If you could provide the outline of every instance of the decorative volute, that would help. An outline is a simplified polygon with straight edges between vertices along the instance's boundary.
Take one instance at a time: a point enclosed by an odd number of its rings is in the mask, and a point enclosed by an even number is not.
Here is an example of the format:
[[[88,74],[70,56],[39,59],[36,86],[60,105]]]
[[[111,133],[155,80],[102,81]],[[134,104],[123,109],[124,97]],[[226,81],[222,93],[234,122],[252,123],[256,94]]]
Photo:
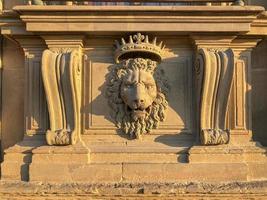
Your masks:
[[[226,124],[227,114],[227,110],[229,102],[230,91],[233,78],[234,70],[234,54],[232,49],[211,49],[203,48],[199,50],[197,58],[195,71],[196,71],[197,96],[198,118],[197,116],[201,143],[204,145],[210,145],[227,144],[229,141],[230,134]]]
[[[82,56],[80,50],[73,50],[69,52],[61,53],[56,53],[49,50],[45,50],[43,54],[42,61],[42,74],[48,107],[49,113],[50,129],[46,133],[46,140],[49,145],[66,145],[75,144],[79,140],[80,136],[80,126],[81,86],[81,78]]]

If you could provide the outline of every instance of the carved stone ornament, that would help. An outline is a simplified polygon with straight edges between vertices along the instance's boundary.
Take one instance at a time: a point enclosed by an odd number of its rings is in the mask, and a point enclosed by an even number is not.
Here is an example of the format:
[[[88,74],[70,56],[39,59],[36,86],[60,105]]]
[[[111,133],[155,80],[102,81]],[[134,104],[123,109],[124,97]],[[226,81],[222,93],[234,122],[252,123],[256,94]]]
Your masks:
[[[226,124],[227,114],[227,109],[229,102],[230,91],[232,83],[234,71],[234,52],[230,49],[225,50],[215,49],[203,49],[205,48],[199,50],[197,58],[196,67],[196,80],[198,112],[199,113],[198,120],[198,126],[200,130],[200,140],[203,145],[211,145],[226,144],[229,142],[230,136],[229,131]]]
[[[161,42],[158,46],[155,38],[150,44],[148,37],[138,33],[135,35],[129,37],[129,43],[125,42],[124,38],[121,39],[121,44],[116,41],[115,59],[116,65],[109,75],[107,87],[107,91],[106,91],[109,104],[112,110],[112,115],[116,123],[117,127],[121,129],[124,133],[129,135],[134,138],[140,138],[143,134],[151,132],[152,129],[158,128],[160,122],[166,118],[166,111],[168,104],[166,97],[168,90],[168,86],[167,81],[164,77],[164,71],[157,66],[161,59],[162,52],[164,48]]]
[[[42,61],[42,75],[46,96],[49,114],[50,128],[46,133],[46,140],[49,145],[64,145],[75,144],[79,138],[80,130],[80,117],[79,113],[80,109],[81,81],[81,52],[77,50],[74,50],[70,52],[62,53],[56,53],[49,50],[45,50],[43,54]]]
[[[44,4],[43,0],[28,0],[28,4],[31,5],[44,5]]]

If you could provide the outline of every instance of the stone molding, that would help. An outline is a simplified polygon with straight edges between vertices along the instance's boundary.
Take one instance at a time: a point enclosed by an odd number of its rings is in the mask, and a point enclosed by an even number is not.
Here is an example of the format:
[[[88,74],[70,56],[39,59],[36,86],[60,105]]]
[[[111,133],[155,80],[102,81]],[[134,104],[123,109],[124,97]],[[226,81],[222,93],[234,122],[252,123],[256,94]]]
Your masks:
[[[82,51],[84,36],[84,35],[67,34],[65,35],[66,34],[58,36],[56,35],[42,35],[42,37],[50,50],[57,53],[65,53],[70,52],[75,49],[80,49],[78,50]]]
[[[148,32],[180,32],[184,33],[199,32],[232,32],[236,33],[245,32],[249,32],[251,24],[264,9],[263,7],[255,6],[169,6],[151,6],[147,7],[139,6],[77,6],[17,6],[13,9],[20,14],[22,21],[26,23],[26,27],[27,31],[38,32],[45,32],[49,31],[58,32],[90,32],[95,34],[112,31],[117,32],[133,31]],[[129,11],[133,17],[129,16]],[[60,12],[61,17],[57,17]],[[220,13],[220,17],[218,19],[218,13]],[[105,15],[101,15],[102,11]],[[155,25],[155,20],[158,23]]]

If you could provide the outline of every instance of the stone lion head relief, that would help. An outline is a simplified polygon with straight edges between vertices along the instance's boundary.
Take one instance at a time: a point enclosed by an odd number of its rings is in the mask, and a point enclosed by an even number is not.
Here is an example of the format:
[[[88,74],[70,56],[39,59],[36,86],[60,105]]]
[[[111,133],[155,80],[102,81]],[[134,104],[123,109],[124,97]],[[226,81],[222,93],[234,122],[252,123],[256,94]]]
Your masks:
[[[161,55],[164,48],[161,42],[158,46],[155,39],[150,44],[148,37],[139,33],[133,36],[130,36],[128,44],[122,37],[121,44],[116,41],[115,60],[117,63],[111,71],[108,77],[106,94],[112,111],[112,116],[114,119],[118,128],[131,137],[139,139],[143,134],[151,132],[152,129],[158,128],[160,122],[166,118],[166,111],[168,104],[166,98],[168,90],[168,86],[167,81],[164,77],[164,71],[157,66],[161,59]]]
[[[157,96],[157,86],[155,80],[153,76],[153,71],[148,69],[148,65],[156,65],[152,61],[140,58],[136,58],[134,59],[129,59],[127,63],[124,63],[125,67],[125,74],[122,78],[122,81],[120,89],[120,95],[123,101],[128,107],[128,109],[132,111],[132,118],[135,120],[140,119],[144,119],[149,112],[150,107],[155,100]]]

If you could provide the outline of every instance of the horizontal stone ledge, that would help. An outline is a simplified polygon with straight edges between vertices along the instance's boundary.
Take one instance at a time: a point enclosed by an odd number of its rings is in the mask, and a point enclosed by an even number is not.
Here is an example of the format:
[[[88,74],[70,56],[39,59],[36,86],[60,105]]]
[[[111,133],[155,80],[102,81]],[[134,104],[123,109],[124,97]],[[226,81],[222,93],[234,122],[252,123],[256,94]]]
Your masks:
[[[32,181],[56,182],[62,183],[75,182],[89,182],[93,183],[102,182],[120,182],[122,173],[122,164],[112,164],[108,165],[104,164],[74,164],[68,163],[70,164],[60,163],[52,163],[46,162],[48,163],[32,163],[29,168],[29,180]]]
[[[246,32],[250,31],[250,23],[239,23],[241,24],[233,23],[220,23],[216,22],[212,23],[172,23],[168,24],[165,22],[157,23],[153,23],[152,21],[144,23],[134,22],[129,23],[125,22],[119,22],[113,23],[108,21],[104,23],[103,22],[99,23],[95,22],[91,23],[85,22],[67,22],[67,20],[64,22],[28,22],[26,26],[27,31],[38,32],[82,32],[98,34],[102,34],[106,32],[111,32],[115,33],[118,32],[122,33],[129,32],[154,32],[166,34],[172,33],[173,34],[178,34],[180,33],[185,34],[194,32],[195,33],[201,32],[202,33],[212,33],[216,32],[227,33],[233,33]]]
[[[141,163],[139,164],[145,163],[149,163],[153,164],[158,163],[170,163],[187,162],[187,155],[185,154],[180,154],[180,155],[168,153],[129,153],[93,153],[89,156],[91,156],[91,163],[103,163],[107,164],[114,163]]]
[[[139,145],[133,146],[122,146],[102,145],[95,145],[89,146],[91,153],[130,153],[128,154],[135,153],[152,153],[156,154],[165,153],[175,153],[173,154],[180,153],[187,153],[187,152],[190,147],[191,146],[172,147],[162,147],[158,145],[158,146],[151,144],[146,144],[142,147],[138,146]]]
[[[200,196],[205,194],[214,195],[221,195],[225,197],[225,195],[232,198],[242,194],[246,197],[251,194],[256,200],[256,197],[260,197],[267,194],[267,180],[259,181],[239,182],[235,181],[231,182],[222,182],[218,183],[210,182],[197,182],[185,181],[160,183],[156,182],[152,183],[133,183],[127,182],[105,183],[94,183],[96,184],[71,182],[59,183],[35,182],[7,181],[0,181],[0,196],[2,194],[15,196],[16,195],[31,195],[42,196],[51,194],[70,195],[73,197],[73,195],[116,195],[123,196],[140,194],[138,195],[149,195],[153,194],[162,195],[183,195],[187,194],[191,196],[193,195]]]
[[[30,181],[60,182],[58,183],[67,182],[72,182],[95,183],[104,182],[108,183],[117,182],[148,183],[172,182],[195,181],[206,182],[225,182],[259,180],[259,174],[257,171],[263,172],[267,165],[267,163],[257,163],[249,165],[245,163],[194,163],[190,164],[182,163],[137,163],[107,164],[75,164],[40,162],[36,162],[31,164],[30,163],[29,173]],[[260,180],[267,180],[267,173],[262,173]]]
[[[136,164],[128,163],[123,165],[123,180],[130,182],[155,182],[153,181],[162,182],[170,182],[194,180],[195,181],[221,182],[226,181],[247,181],[248,169],[245,163],[196,163],[189,164],[185,163],[171,164]]]
[[[84,32],[88,33],[107,32],[129,32],[133,31],[148,32],[170,32],[174,33],[211,32],[220,32],[224,33],[229,32],[237,33],[244,32],[249,32],[251,24],[264,9],[263,7],[255,6],[174,6],[150,6],[148,7],[142,6],[59,6],[16,6],[13,10],[18,12],[23,22],[26,22],[26,30],[34,32]]]
[[[208,12],[206,11],[213,12],[223,11],[234,12],[247,12],[245,13],[264,11],[264,7],[258,6],[82,6],[76,5],[70,6],[58,5],[40,6],[35,5],[31,6],[16,6],[12,9],[20,12],[27,11],[47,11],[51,12],[56,11],[99,11],[103,12],[106,11],[114,11],[118,12],[123,11],[147,11],[145,12],[154,11],[159,11],[178,12],[176,11],[183,12]]]

